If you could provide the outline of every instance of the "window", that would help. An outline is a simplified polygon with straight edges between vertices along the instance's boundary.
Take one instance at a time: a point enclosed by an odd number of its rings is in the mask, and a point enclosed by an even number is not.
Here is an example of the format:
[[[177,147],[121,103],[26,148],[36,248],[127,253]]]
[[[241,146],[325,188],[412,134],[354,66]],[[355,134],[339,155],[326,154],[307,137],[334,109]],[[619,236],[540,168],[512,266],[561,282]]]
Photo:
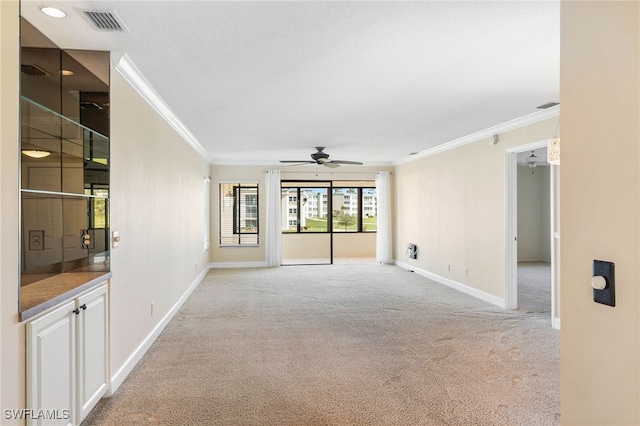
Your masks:
[[[376,189],[369,187],[343,188],[334,188],[332,197],[333,221],[333,232],[372,232],[377,230],[377,202]]]
[[[236,182],[232,183],[224,182],[220,184],[220,190],[219,194],[220,198],[220,238],[219,245],[224,246],[249,245],[258,245],[258,240],[259,236],[258,229],[259,223],[258,182]]]
[[[334,181],[332,187],[332,182],[314,182],[310,181],[300,182],[283,182],[282,190],[283,214],[283,232],[337,232],[375,232],[377,228],[377,197],[376,188],[369,186],[374,183],[370,181]],[[346,184],[354,186],[342,186]]]
[[[211,178],[204,178],[204,224],[203,228],[204,246],[204,251],[207,252],[210,247],[210,184]]]
[[[300,228],[299,232],[328,232],[328,216],[326,210],[320,207],[327,198],[328,188],[299,188],[300,194]]]
[[[376,188],[361,188],[362,198],[362,232],[373,232],[377,231],[377,193]]]
[[[282,232],[328,232],[328,214],[326,206],[329,188],[329,182],[323,182],[319,183],[313,182],[290,182],[286,186],[282,185],[282,190],[283,214],[288,216],[283,218]]]
[[[109,190],[107,185],[89,184],[89,187],[84,189],[84,195],[91,198],[87,199],[88,203],[87,210],[89,214],[88,217],[88,227],[91,229],[105,229],[109,228],[108,220],[109,216],[108,208]]]

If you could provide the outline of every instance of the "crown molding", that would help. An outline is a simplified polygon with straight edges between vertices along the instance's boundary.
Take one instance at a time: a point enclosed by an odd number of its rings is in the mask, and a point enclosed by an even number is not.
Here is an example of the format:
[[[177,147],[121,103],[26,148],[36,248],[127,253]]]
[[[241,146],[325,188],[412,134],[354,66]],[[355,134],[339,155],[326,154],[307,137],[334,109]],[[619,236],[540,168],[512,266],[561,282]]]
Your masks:
[[[533,124],[552,118],[559,116],[560,106],[558,105],[553,107],[524,116],[471,134],[445,143],[423,151],[417,154],[401,158],[393,163],[394,167],[400,165],[456,148],[464,145],[476,142],[482,139],[488,138],[495,134],[505,133],[505,132],[518,129]]]
[[[132,61],[127,54],[120,54],[112,52],[112,63],[115,63],[115,69],[158,113],[206,162],[211,163],[211,158],[207,151],[175,114],[155,90]]]

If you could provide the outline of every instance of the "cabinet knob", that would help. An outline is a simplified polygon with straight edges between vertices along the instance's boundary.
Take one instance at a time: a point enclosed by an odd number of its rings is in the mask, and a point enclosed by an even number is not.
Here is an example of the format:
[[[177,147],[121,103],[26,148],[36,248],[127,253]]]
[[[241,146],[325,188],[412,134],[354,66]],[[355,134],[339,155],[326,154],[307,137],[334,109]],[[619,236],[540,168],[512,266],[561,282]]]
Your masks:
[[[81,309],[84,310],[88,309],[87,308],[86,303],[71,311],[75,314],[78,315],[79,315]]]

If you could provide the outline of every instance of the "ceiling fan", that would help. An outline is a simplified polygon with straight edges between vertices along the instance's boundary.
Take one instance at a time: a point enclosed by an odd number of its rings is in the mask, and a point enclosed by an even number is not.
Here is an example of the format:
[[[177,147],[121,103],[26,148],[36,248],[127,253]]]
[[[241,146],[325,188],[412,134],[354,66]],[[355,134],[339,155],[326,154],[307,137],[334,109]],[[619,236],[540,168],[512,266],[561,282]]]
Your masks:
[[[533,149],[531,152],[531,155],[527,157],[524,161],[529,168],[534,168],[537,166],[538,160],[539,157],[535,155]]]
[[[548,166],[548,164],[545,160],[540,160],[540,157],[536,155],[534,151],[532,150],[530,155],[523,159],[522,162],[517,166],[522,167],[527,167],[532,169],[535,168],[539,166]],[[535,171],[531,170],[532,175]]]
[[[329,154],[323,152],[325,147],[314,147],[318,151],[311,154],[311,160],[281,160],[280,163],[295,163],[291,165],[315,164],[322,165],[327,167],[334,168],[338,167],[342,164],[355,165],[363,165],[363,163],[361,162],[342,160],[333,160],[329,158]]]

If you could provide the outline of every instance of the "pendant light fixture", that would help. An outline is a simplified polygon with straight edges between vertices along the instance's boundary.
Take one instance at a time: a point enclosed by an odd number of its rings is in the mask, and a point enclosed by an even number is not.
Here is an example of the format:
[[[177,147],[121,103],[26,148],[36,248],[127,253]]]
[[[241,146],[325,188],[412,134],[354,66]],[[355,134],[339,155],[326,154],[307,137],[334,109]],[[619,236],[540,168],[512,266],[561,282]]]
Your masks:
[[[49,156],[51,153],[49,151],[37,150],[22,150],[22,154],[32,158],[43,158]]]

